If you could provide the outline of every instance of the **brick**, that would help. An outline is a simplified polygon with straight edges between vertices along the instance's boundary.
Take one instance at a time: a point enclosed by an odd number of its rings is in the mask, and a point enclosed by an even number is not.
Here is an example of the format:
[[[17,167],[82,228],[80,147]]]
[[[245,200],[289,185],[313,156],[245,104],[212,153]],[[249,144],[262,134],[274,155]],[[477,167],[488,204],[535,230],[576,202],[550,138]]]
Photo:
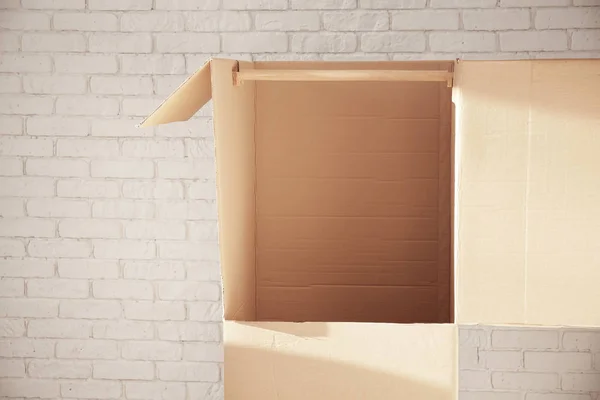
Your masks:
[[[24,296],[24,282],[22,279],[12,278],[2,278],[0,281],[0,297],[20,297]]]
[[[152,0],[129,0],[125,1],[119,0],[88,0],[88,8],[91,10],[112,10],[117,11],[124,10],[122,11],[131,10],[150,10],[152,7]]]
[[[318,34],[304,33],[300,33],[292,35],[291,46],[291,50],[294,52],[306,52],[327,53],[352,52],[356,51],[357,45],[357,37],[353,34],[332,34],[322,33]]]
[[[185,384],[181,383],[165,382],[127,382],[125,385],[125,391],[128,399],[141,400],[180,400],[186,398],[186,389]],[[201,397],[191,397],[200,399]]]
[[[88,219],[67,219],[59,222],[58,231],[60,237],[79,238],[117,238],[121,237],[121,224],[115,221],[111,221]]]
[[[25,321],[22,319],[10,319],[4,318],[0,320],[0,338],[9,338],[13,337],[13,338],[25,336]],[[1,345],[4,342],[0,342]]]
[[[458,11],[450,10],[428,10],[418,11],[410,11],[392,12],[392,29],[395,30],[455,30],[459,29],[459,15]]]
[[[182,345],[178,343],[174,343],[157,341],[141,341],[139,342],[127,342],[122,344],[122,356],[124,359],[135,360],[148,360],[171,361],[182,360]]]
[[[217,208],[216,201],[211,200],[201,201],[179,202],[170,201],[157,203],[157,218],[169,220],[217,220]]]
[[[181,179],[210,179],[216,177],[216,172],[215,161],[212,159],[204,159],[206,160],[198,159],[190,159],[183,161],[158,161],[157,165],[158,167],[158,176],[162,178]]]
[[[598,28],[600,25],[600,9],[592,7],[583,7],[579,8],[550,8],[537,10],[535,16],[535,29],[561,29],[574,28],[578,29],[587,28]]]
[[[600,391],[600,373],[567,373],[562,375],[562,390],[581,391],[591,391],[595,392]]]
[[[207,383],[187,383],[188,392],[191,398],[194,398],[210,400],[218,400],[224,398],[224,385],[221,383],[215,383],[211,384]]]
[[[188,222],[188,226],[189,238],[192,241],[218,241],[218,226],[217,221],[203,221],[201,222]]]
[[[26,115],[39,114],[50,114],[53,112],[54,104],[54,100],[50,97],[46,97],[35,95],[13,95],[3,95],[0,99],[0,109],[6,114]]]
[[[0,260],[0,277],[50,277],[54,275],[54,266],[53,262],[45,260],[7,260]]]
[[[501,330],[494,330],[492,333],[492,344],[493,348],[506,349],[510,348],[515,349],[558,349],[558,332],[551,330],[509,330],[503,329]]]
[[[88,281],[84,280],[64,279],[29,279],[27,287],[27,292],[29,297],[51,298],[87,298],[89,295],[89,286]]]
[[[184,191],[181,182],[160,180],[156,180],[151,182],[123,182],[123,194],[125,198],[144,199],[182,199],[184,196]]]
[[[97,379],[131,380],[150,380],[154,379],[154,368],[153,364],[149,362],[129,361],[94,361],[93,366],[93,377]]]
[[[154,328],[152,323],[148,322],[132,321],[120,320],[118,321],[104,321],[93,324],[93,338],[124,340],[122,339],[154,339]]]
[[[522,367],[522,363],[523,357],[521,351],[481,351],[480,355],[486,368],[490,370],[515,370]]]
[[[108,53],[148,53],[152,51],[152,38],[150,34],[146,33],[94,33],[89,38],[89,52]]]
[[[100,118],[96,120],[92,121],[92,128],[91,132],[92,136],[110,137],[114,138],[137,137],[147,136],[152,134],[152,129],[144,129],[136,128],[136,124],[140,122],[140,119],[135,119],[127,117],[116,119]]]
[[[89,176],[89,166],[88,162],[81,160],[48,158],[50,159],[29,159],[26,163],[26,174],[32,176],[70,177],[82,177]]]
[[[199,281],[204,282],[211,281],[221,283],[221,277],[219,263],[216,261],[204,261],[200,263],[196,262],[186,264],[187,268],[187,279],[191,281]]]
[[[119,101],[115,98],[107,98],[92,96],[62,96],[57,99],[56,110],[57,113],[69,115],[97,115],[102,116],[117,115],[119,112]]]
[[[122,312],[120,304],[118,301],[103,300],[91,300],[61,300],[59,307],[59,316],[63,318],[102,319],[117,319],[121,317]]]
[[[389,29],[389,18],[388,13],[375,11],[357,11],[353,12],[327,12],[323,14],[323,21],[325,30],[336,31],[349,31],[353,32],[360,31],[384,31]]]
[[[66,258],[86,258],[90,256],[92,252],[92,248],[90,243],[86,241],[82,241],[71,239],[52,239],[50,240],[36,239],[30,241],[28,248],[29,255],[35,257]]]
[[[357,0],[316,0],[312,1],[300,0],[290,0],[290,5],[292,9],[319,9],[324,10],[347,9],[353,9],[357,7]]]
[[[24,360],[20,360],[0,359],[0,378],[13,377],[25,377],[25,364]]]
[[[40,320],[30,320],[27,329],[27,335],[30,337],[53,338],[87,338],[91,336],[91,324],[89,321],[60,319],[42,319]]]
[[[85,138],[87,139],[60,139],[57,141],[56,148],[57,155],[63,157],[89,157],[93,158],[100,157],[114,157],[119,155],[119,144],[117,140],[95,139]]]
[[[67,180],[59,180],[57,184],[57,193],[59,197],[104,198],[112,198],[119,197],[120,193],[119,190],[119,186],[116,182],[106,181],[89,181]]]
[[[120,398],[122,391],[122,385],[120,382],[112,381],[113,382],[87,380],[89,381],[81,381],[61,382],[60,386],[62,397],[67,398],[92,399],[111,399]]]
[[[318,12],[314,12],[310,11],[306,12],[298,11],[299,12],[289,11],[283,12],[259,12],[255,14],[255,29],[261,31],[318,31],[320,28],[320,20]]]
[[[62,278],[85,279],[116,279],[119,275],[119,264],[115,261],[111,261],[87,259],[62,259],[58,261],[58,275]]]
[[[286,34],[280,33],[250,32],[252,33],[228,33],[222,34],[222,51],[234,53],[239,52],[262,52],[266,53],[279,52],[284,52],[288,50],[288,39]]]
[[[122,147],[122,154],[127,157],[140,158],[158,158],[175,157],[179,158],[184,156],[184,143],[178,140],[146,140],[136,139],[134,140],[124,140]]]
[[[116,341],[102,340],[60,340],[56,345],[56,355],[58,358],[71,359],[115,359],[119,356],[117,343]]]
[[[525,369],[540,371],[552,371],[575,370],[590,370],[592,366],[592,359],[591,354],[585,353],[553,352],[525,352],[524,357],[524,365]]]
[[[561,31],[530,31],[526,32],[500,32],[500,46],[502,51],[552,51],[567,50],[567,36],[565,32]]]
[[[21,159],[17,158],[0,158],[0,176],[18,176],[23,175],[23,163]],[[0,210],[0,213],[2,213],[2,210]]]
[[[105,201],[95,201],[92,206],[92,215],[97,218],[107,218],[130,219],[150,219],[154,218],[155,207],[154,203],[150,202],[123,200],[107,200]]]
[[[94,240],[94,254],[96,258],[119,259],[151,259],[155,257],[156,251],[156,247],[154,243],[149,241],[119,240]]]
[[[23,135],[23,121],[22,117],[14,116],[0,116],[0,135]],[[1,58],[0,61],[1,64]]]
[[[526,400],[593,400],[589,394],[577,394],[569,393],[571,394],[563,393],[527,393]]]
[[[217,382],[220,377],[220,372],[217,364],[205,363],[179,362],[159,362],[157,365],[159,379],[173,381],[208,382]]]
[[[124,303],[124,308],[126,319],[138,320],[159,321],[161,320],[170,321],[184,320],[185,316],[185,308],[182,302],[159,302],[140,301],[136,302],[128,302]]]
[[[94,177],[130,178],[152,178],[154,175],[154,164],[150,161],[141,160],[133,161],[116,161],[92,160],[91,165],[91,175]]]
[[[529,29],[531,24],[530,11],[525,9],[508,9],[504,10],[500,9],[492,10],[467,10],[463,11],[463,25],[466,30],[484,30],[488,31],[505,30]]]
[[[53,116],[47,117],[33,116],[26,119],[26,126],[27,134],[35,136],[86,136],[89,131],[88,121],[82,118],[74,117]]]
[[[9,156],[51,156],[53,153],[53,144],[51,139],[37,139],[14,137],[0,137],[0,155]]]
[[[361,50],[367,52],[396,52],[400,51],[411,52],[420,52],[425,51],[426,39],[423,33],[406,33],[388,32],[386,33],[367,33],[362,35],[361,42]]]
[[[12,379],[4,379],[0,380],[0,386],[2,389],[2,395],[8,397],[35,398],[50,398],[59,396],[59,383],[54,380],[28,379],[21,379],[16,378]]]
[[[220,299],[220,293],[221,291],[218,285],[214,283],[194,282],[161,282],[158,286],[158,297],[163,300],[178,300],[201,301],[216,301]]]
[[[154,291],[151,283],[146,281],[124,280],[101,280],[93,282],[93,295],[97,298],[122,299],[153,299],[154,295]]]
[[[52,62],[50,57],[45,55],[32,55],[10,54],[3,54],[0,60],[0,72],[14,72],[23,73],[30,72],[34,73],[41,72],[51,72],[52,68]]]
[[[496,51],[496,38],[494,33],[480,32],[434,32],[429,35],[430,47],[432,51],[441,52],[491,52]]]
[[[137,97],[135,98],[127,98],[123,99],[122,104],[122,110],[120,114],[130,116],[137,116],[141,118],[146,116],[153,112],[162,102],[162,100],[158,98],[148,97]]]
[[[0,257],[20,257],[25,256],[25,249],[24,245],[21,241],[10,239],[0,239]]]
[[[478,369],[482,369],[484,360],[480,357],[479,353],[479,349],[475,347],[461,347],[459,353],[459,369],[461,370]]]
[[[558,388],[558,375],[553,373],[514,372],[492,372],[492,384],[495,389],[526,390],[552,390]]]
[[[196,322],[170,322],[157,324],[158,334],[159,339],[171,341],[181,341],[185,342],[190,341],[194,342],[199,341],[219,342],[221,339],[219,328],[217,324]]]
[[[569,330],[564,333],[563,337],[562,342],[564,349],[568,350],[577,351],[585,351],[600,352],[600,332],[594,331],[579,331]]]
[[[16,76],[0,76],[0,93],[18,93],[22,91],[22,86],[20,77]],[[4,35],[0,34],[0,46],[6,42]],[[2,50],[1,46],[0,50]]]
[[[21,6],[21,1],[19,0],[5,0],[1,3],[0,4],[0,9],[19,9]]]
[[[546,7],[563,6],[567,6],[571,5],[571,0],[499,0],[499,6],[504,7]],[[578,0],[575,0],[576,4]]]
[[[573,0],[573,4],[576,6],[593,6],[597,5],[597,0]],[[569,5],[571,4],[569,0],[562,0],[563,1],[562,2],[567,4],[565,5]],[[553,0],[557,2],[561,0]],[[537,1],[535,0],[530,0],[533,1]],[[543,1],[541,0],[536,0],[539,1]]]
[[[217,10],[219,7],[220,0],[206,0],[199,2],[195,0],[156,0],[156,9],[161,10]]]
[[[187,54],[185,56],[187,67],[187,73],[191,74],[195,73],[211,59],[210,55],[206,54]],[[206,116],[212,117],[212,102],[208,102],[202,109],[197,112],[196,116],[200,116],[205,109],[209,109],[210,111]]]
[[[251,19],[249,13],[220,11],[216,12],[208,12],[191,12],[185,13],[185,26],[187,31],[208,32],[249,31],[251,28]]]
[[[85,9],[85,0],[22,0],[21,3],[24,8],[35,9],[46,9],[50,10],[59,9]]]
[[[493,8],[496,6],[497,0],[431,0],[429,6],[432,8],[448,8],[450,9],[455,8]]]
[[[24,209],[23,200],[19,199],[7,198],[3,198],[5,199],[0,199],[0,217],[4,218],[11,217],[19,217],[24,216]]]
[[[166,280],[180,280],[185,279],[185,268],[182,262],[153,261],[149,262],[129,261],[124,263],[124,278],[129,279]]]
[[[141,221],[132,221],[125,226],[125,235],[127,238],[138,239],[185,239],[186,233],[186,228],[184,224],[176,222]]]
[[[14,339],[6,339],[0,340],[0,356],[4,357],[33,358],[51,358],[54,354],[55,341],[51,340],[20,338]]]
[[[174,76],[157,76],[153,77],[154,85],[154,92],[158,95],[162,95],[166,96],[169,95],[177,89],[185,80],[187,76],[172,75]]]
[[[86,38],[82,34],[76,33],[46,33],[42,34],[34,33],[29,34],[27,33],[22,36],[22,50],[28,52],[82,52],[86,51]]]
[[[132,77],[124,76],[120,77],[106,76],[93,76],[90,81],[91,93],[106,94],[136,95],[153,94],[153,83],[151,77]]]
[[[57,54],[54,57],[55,67],[57,72],[66,73],[117,73],[118,67],[117,58],[113,55],[103,55],[93,54],[77,55],[71,54],[67,55]]]
[[[224,362],[224,354],[223,345],[220,343],[184,343],[184,350],[183,354],[184,360],[190,361],[213,362]]]
[[[571,38],[571,50],[600,50],[600,30],[578,30],[573,32]]]
[[[18,32],[4,31],[0,33],[0,49],[3,53],[8,52],[16,52],[20,50],[21,41]],[[2,92],[8,92],[7,88],[2,88]],[[15,91],[19,92],[20,90]]]
[[[278,10],[287,9],[287,0],[223,0],[222,7],[227,10]]]
[[[462,400],[523,400],[522,394],[518,392],[511,392],[489,391],[460,391],[459,394],[459,399]]]
[[[381,9],[385,10],[390,9],[410,9],[425,8],[426,4],[426,0],[359,0],[359,4],[360,8],[371,9]]]
[[[212,33],[160,33],[156,35],[156,51],[163,53],[214,53],[220,51],[220,42],[219,35]]]
[[[459,388],[480,389],[492,389],[490,375],[489,371],[463,370],[461,370],[459,376]]]
[[[34,12],[4,11],[0,15],[0,28],[12,30],[37,30],[41,31],[50,29],[50,19],[47,14]]]
[[[151,13],[144,13],[129,12],[122,15],[121,20],[121,30],[129,32],[176,32],[183,31],[185,27],[184,16],[183,14],[172,12],[162,12],[154,11]]]
[[[30,377],[37,378],[51,378],[55,379],[59,378],[78,379],[90,378],[92,373],[92,367],[90,362],[82,361],[71,361],[49,360],[33,360],[28,363],[28,373]]]
[[[108,13],[84,13],[79,12],[75,13],[58,13],[54,15],[53,20],[54,29],[64,31],[114,31],[118,30],[118,20],[116,15]]]
[[[218,242],[210,243],[197,243],[175,242],[164,242],[159,244],[159,251],[160,257],[164,259],[181,260],[194,260],[217,261],[219,260]]]

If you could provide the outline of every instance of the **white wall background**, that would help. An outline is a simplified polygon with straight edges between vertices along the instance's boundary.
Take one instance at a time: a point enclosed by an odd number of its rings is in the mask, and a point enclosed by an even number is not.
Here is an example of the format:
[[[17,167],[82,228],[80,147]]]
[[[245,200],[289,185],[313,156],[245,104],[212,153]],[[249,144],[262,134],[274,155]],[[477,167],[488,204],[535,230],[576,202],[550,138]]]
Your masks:
[[[138,130],[133,126],[211,55],[227,55],[244,59],[391,60],[473,58],[483,59],[600,57],[600,0],[0,0],[0,277],[0,398],[146,399],[222,399],[222,375],[221,318],[212,133],[209,109],[190,122],[151,130]],[[589,400],[585,397],[526,397],[537,400]],[[494,400],[513,399],[490,394]]]

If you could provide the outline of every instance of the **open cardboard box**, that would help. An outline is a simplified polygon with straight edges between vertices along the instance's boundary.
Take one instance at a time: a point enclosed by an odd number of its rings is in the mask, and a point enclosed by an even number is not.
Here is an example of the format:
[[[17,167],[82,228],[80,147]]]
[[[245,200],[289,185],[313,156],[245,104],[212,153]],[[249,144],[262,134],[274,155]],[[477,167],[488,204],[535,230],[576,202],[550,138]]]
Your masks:
[[[457,323],[568,325],[599,325],[600,242],[587,236],[600,229],[600,61],[422,62],[243,62],[214,59],[201,68],[141,124],[145,126],[186,120],[213,98],[216,152],[220,250],[224,295],[225,389],[226,399],[455,399],[457,395]]]

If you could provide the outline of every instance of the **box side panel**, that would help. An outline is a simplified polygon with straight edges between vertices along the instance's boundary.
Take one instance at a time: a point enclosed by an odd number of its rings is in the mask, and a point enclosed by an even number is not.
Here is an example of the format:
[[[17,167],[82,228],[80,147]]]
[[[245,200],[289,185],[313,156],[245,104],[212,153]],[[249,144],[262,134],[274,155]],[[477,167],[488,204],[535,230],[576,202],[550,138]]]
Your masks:
[[[238,62],[231,60],[212,60],[212,83],[217,174],[217,193],[218,203],[220,252],[224,291],[224,309],[225,319],[240,320],[254,320],[256,316],[255,299],[255,177],[254,114],[255,85],[251,81],[238,88],[233,85],[232,71]],[[252,63],[240,63],[240,68],[252,68]]]
[[[456,373],[457,365],[457,328],[453,325],[420,325],[345,323],[271,323],[265,322],[241,323],[225,321],[225,399],[230,400],[260,399],[265,400],[299,400],[310,399],[337,400],[368,399],[455,400],[457,391]]]
[[[330,83],[260,82],[257,87],[257,320],[311,321],[416,322],[449,322],[449,237],[449,213],[450,91],[440,89],[441,83],[403,82],[334,82]],[[442,105],[441,93],[448,97]],[[449,169],[443,175],[440,168]],[[442,118],[441,111],[449,113]]]

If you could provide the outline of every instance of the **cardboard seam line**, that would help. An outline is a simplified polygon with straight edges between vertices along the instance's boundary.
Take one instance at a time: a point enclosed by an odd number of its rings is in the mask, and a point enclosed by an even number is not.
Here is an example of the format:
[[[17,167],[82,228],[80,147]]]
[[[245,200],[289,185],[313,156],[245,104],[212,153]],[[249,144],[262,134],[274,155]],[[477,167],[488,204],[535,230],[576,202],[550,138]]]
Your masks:
[[[253,107],[254,111],[253,130],[254,156],[254,195],[255,207],[254,214],[255,218],[254,225],[254,239],[255,243],[254,260],[254,305],[255,319],[259,320],[258,298],[257,293],[258,284],[257,261],[257,252],[256,250],[258,246],[257,239],[258,241],[258,223],[257,190],[258,181],[257,176],[258,176],[257,161],[257,142],[256,138],[257,126],[257,119],[258,115],[257,111],[258,95],[258,85],[254,84],[254,102]],[[239,70],[239,61],[236,65],[237,72]],[[235,78],[236,74],[234,71],[234,87],[236,84]]]

